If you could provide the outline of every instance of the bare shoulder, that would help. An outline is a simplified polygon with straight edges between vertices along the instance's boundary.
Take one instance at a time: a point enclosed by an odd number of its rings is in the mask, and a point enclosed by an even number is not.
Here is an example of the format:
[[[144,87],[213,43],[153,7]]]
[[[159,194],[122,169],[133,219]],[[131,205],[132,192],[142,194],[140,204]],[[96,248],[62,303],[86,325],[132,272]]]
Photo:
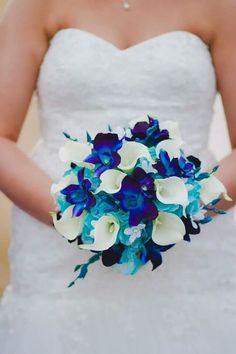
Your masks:
[[[37,81],[39,69],[48,47],[48,33],[51,10],[51,0],[21,0],[9,0],[7,3],[0,20],[0,83],[0,135],[4,136],[16,141],[18,137]]]
[[[35,37],[36,32],[40,36],[45,36],[45,39],[50,36],[50,32],[54,30],[54,26],[56,26],[56,21],[55,19],[56,15],[54,10],[58,8],[57,4],[59,4],[61,0],[8,0],[4,9],[1,19],[0,23],[1,33],[7,33],[8,38],[11,39],[11,34],[12,36]]]
[[[210,0],[208,4],[210,16],[210,20],[212,25],[212,41],[213,43],[217,41],[221,42],[222,41],[226,41],[230,42],[231,40],[235,42],[236,36],[236,0]]]

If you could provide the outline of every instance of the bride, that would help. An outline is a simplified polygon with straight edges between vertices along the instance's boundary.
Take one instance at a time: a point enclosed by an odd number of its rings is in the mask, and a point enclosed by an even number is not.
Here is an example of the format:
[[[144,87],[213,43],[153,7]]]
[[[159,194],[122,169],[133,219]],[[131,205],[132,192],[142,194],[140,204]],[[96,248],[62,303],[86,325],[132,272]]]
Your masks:
[[[2,18],[0,31],[0,188],[14,203],[12,214],[12,234],[9,252],[11,268],[11,279],[2,297],[0,309],[0,354],[137,354],[145,352],[151,354],[189,353],[220,354],[234,354],[236,346],[236,231],[233,219],[233,202],[221,201],[221,208],[228,211],[226,215],[214,218],[212,223],[204,225],[201,235],[194,237],[191,243],[181,242],[164,255],[164,264],[153,273],[148,263],[134,276],[126,276],[97,262],[90,270],[88,277],[67,288],[68,282],[73,279],[73,266],[87,260],[88,254],[68,243],[54,230],[49,213],[55,206],[49,191],[52,183],[59,181],[64,169],[58,158],[58,148],[64,143],[63,130],[83,140],[86,129],[92,132],[104,130],[108,124],[125,126],[132,119],[149,114],[157,116],[161,120],[178,120],[188,151],[199,156],[208,168],[217,162],[207,147],[214,102],[217,91],[222,95],[233,151],[221,161],[217,175],[227,187],[229,195],[236,200],[236,57],[235,24],[236,6],[234,1],[154,0],[132,0],[128,3],[121,0],[11,0],[8,4]],[[34,89],[38,97],[41,137],[30,155],[26,155],[17,148],[16,144]]]

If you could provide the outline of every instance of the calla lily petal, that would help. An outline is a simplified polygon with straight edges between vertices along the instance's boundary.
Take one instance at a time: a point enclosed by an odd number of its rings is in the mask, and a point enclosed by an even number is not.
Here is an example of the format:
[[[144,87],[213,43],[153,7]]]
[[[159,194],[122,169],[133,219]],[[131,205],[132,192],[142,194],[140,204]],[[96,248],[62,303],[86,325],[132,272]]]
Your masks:
[[[120,227],[116,219],[112,216],[108,215],[104,215],[95,223],[95,227],[93,231],[94,243],[90,244],[81,244],[78,246],[82,249],[87,249],[97,251],[102,251],[107,249],[111,247],[116,241],[118,232]]]
[[[222,194],[227,201],[232,201],[231,197],[229,196],[228,196],[226,188],[222,182],[216,177],[212,175],[208,178],[206,178],[200,181],[199,182],[202,188],[200,191],[200,197],[204,204],[208,204],[209,203],[220,196]]]
[[[84,211],[79,217],[73,217],[72,214],[74,206],[75,205],[71,205],[64,211],[60,219],[58,220],[57,221],[56,213],[51,213],[51,215],[53,219],[53,223],[57,232],[69,240],[74,240],[77,236],[81,234],[84,223],[84,219],[87,212]]]
[[[182,241],[185,234],[186,233],[185,226],[181,219],[176,215],[172,213],[162,212],[160,212],[158,216],[153,222],[152,240],[157,244],[160,245],[167,245],[176,243]]]
[[[142,157],[146,157],[149,161],[152,161],[152,159],[148,149],[146,145],[136,142],[132,141],[130,142],[126,142],[121,148],[118,152],[121,157],[121,161],[118,167],[123,170],[126,171],[133,169],[138,159]]]
[[[102,182],[96,191],[96,193],[101,192],[99,191],[104,191],[111,194],[116,193],[120,190],[122,181],[126,174],[120,171],[112,169],[111,169],[103,172],[100,176],[100,178]]]
[[[91,152],[91,148],[88,144],[84,144],[77,141],[74,141],[70,140],[66,142],[64,146],[59,149],[59,158],[64,162],[73,162],[80,165],[81,166],[88,166],[92,164],[83,161]]]
[[[166,150],[170,158],[171,159],[175,157],[179,157],[180,155],[180,151],[181,145],[179,141],[175,139],[166,139],[168,140],[164,140],[159,143],[156,148],[156,153],[158,157],[161,149]]]
[[[157,199],[161,201],[162,203],[167,204],[179,204],[185,206],[188,204],[188,192],[185,184],[182,179],[178,177],[173,176],[168,178],[155,180],[156,192]]]

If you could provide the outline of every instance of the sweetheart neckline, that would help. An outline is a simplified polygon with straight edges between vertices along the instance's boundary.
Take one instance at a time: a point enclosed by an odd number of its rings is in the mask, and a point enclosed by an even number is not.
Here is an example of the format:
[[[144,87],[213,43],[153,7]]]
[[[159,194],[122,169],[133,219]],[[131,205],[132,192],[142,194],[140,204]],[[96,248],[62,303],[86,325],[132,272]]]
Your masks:
[[[57,37],[59,35],[62,33],[69,32],[75,32],[87,35],[106,44],[115,50],[119,53],[125,53],[135,49],[152,42],[156,40],[156,41],[167,38],[174,35],[181,34],[195,39],[201,43],[209,52],[209,46],[201,37],[194,33],[190,31],[182,30],[175,30],[164,32],[148,38],[145,40],[139,42],[126,48],[120,48],[110,41],[107,40],[100,36],[99,36],[92,32],[78,28],[74,27],[67,27],[69,28],[64,28],[60,29],[50,38],[49,43],[52,43]]]

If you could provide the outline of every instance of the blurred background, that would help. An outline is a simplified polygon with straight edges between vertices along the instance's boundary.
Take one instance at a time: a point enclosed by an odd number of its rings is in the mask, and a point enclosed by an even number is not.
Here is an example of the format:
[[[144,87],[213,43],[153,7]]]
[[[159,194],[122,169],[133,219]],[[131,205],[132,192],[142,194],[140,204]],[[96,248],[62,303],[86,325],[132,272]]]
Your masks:
[[[9,280],[9,269],[8,250],[11,234],[11,226],[10,219],[11,203],[0,191],[0,214],[1,218],[0,223],[0,296]],[[227,129],[224,112],[220,96],[219,94],[216,99],[214,110],[215,111],[211,131],[209,144],[211,149],[219,160],[230,152],[230,146]],[[39,127],[37,109],[37,97],[34,95],[26,117],[25,122],[18,141],[19,148],[26,152],[30,151],[39,137]],[[3,10],[6,0],[0,0],[0,17]]]

